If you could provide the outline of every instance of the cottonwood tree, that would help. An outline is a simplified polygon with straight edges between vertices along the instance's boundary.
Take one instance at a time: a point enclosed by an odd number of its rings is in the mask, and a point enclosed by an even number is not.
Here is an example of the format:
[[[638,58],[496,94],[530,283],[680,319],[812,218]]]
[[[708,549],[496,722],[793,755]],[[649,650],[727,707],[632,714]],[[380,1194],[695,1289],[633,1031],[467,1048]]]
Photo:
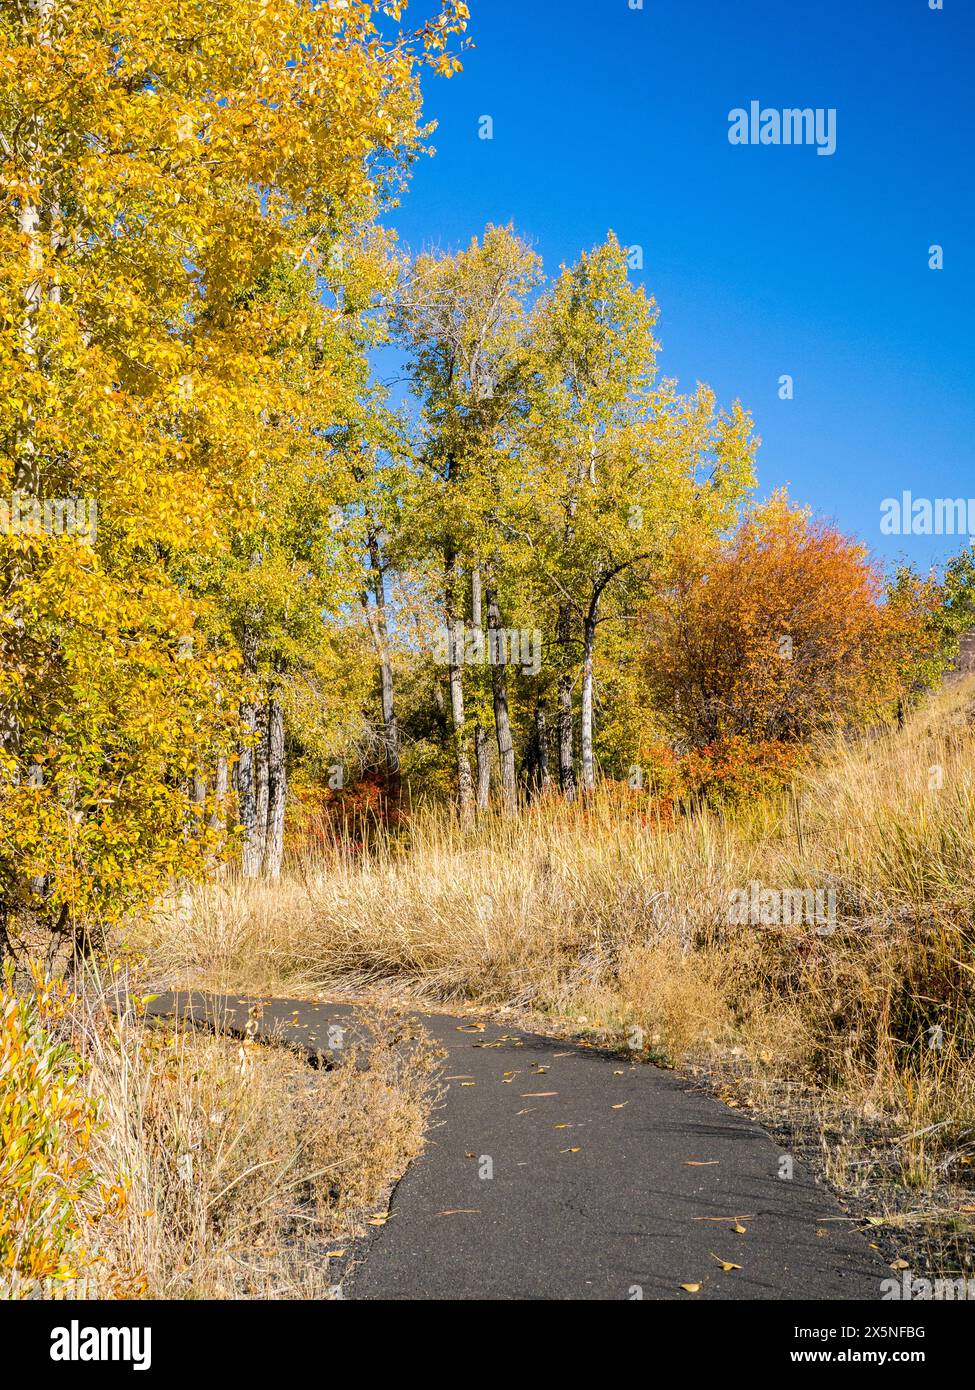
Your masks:
[[[404,534],[414,479],[409,468],[408,445],[402,425],[389,409],[384,396],[373,385],[344,442],[356,488],[351,514],[342,520],[354,533],[359,569],[359,600],[365,617],[379,672],[380,712],[387,792],[395,800],[399,797],[402,750],[401,732],[396,707],[393,631],[395,611],[390,590],[404,562]]]
[[[578,681],[580,696],[580,781],[586,793],[594,788],[594,662],[599,626],[631,617],[646,585],[666,572],[674,536],[687,527],[712,531],[726,525],[751,478],[754,446],[748,417],[737,404],[728,415],[716,413],[713,393],[702,387],[692,398],[682,397],[672,382],[655,383],[655,303],[629,281],[625,253],[613,236],[564,271],[533,309],[527,477],[512,530],[527,542],[556,603],[555,628],[559,657],[557,746],[561,787],[570,799],[575,793],[573,688]]]
[[[511,539],[498,522],[517,479],[517,461],[508,450],[509,437],[522,403],[524,305],[541,272],[538,259],[510,228],[488,227],[482,239],[453,255],[422,254],[414,260],[401,295],[397,326],[408,353],[412,386],[420,405],[417,456],[421,472],[415,499],[418,554],[436,555],[442,567],[442,609],[448,638],[446,652],[461,818],[467,823],[486,794],[486,749],[475,733],[478,762],[477,795],[470,759],[471,738],[465,699],[464,624],[470,620],[479,646],[482,621],[487,623],[488,642],[503,625],[505,564]],[[496,661],[491,664],[492,701],[503,805],[510,812],[516,808],[517,787],[505,665]]]
[[[251,288],[281,264],[313,267],[346,224],[361,225],[396,187],[420,143],[418,70],[427,60],[444,73],[457,65],[448,47],[467,9],[452,0],[413,34],[379,35],[370,7],[355,0],[339,7],[302,0],[185,0],[176,11],[153,0],[111,0],[93,7],[70,0],[26,0],[0,10],[0,200],[0,418],[5,494],[51,499],[90,498],[98,507],[93,537],[17,533],[0,536],[0,809],[6,834],[0,853],[0,907],[4,922],[26,906],[53,924],[104,918],[152,895],[167,878],[206,862],[212,840],[205,806],[187,810],[186,787],[211,774],[235,741],[240,660],[207,583],[262,504],[255,459],[265,448],[292,456],[299,429],[290,413],[301,394],[288,372],[301,354],[265,350],[259,335],[267,327],[291,345],[306,304],[282,327],[280,306],[254,307]]]

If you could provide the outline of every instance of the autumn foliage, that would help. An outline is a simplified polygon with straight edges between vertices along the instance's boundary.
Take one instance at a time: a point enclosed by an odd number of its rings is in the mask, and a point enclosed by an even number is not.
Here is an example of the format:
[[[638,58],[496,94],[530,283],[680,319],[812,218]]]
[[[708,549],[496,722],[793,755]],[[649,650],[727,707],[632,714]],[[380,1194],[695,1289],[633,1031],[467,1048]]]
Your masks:
[[[371,227],[421,145],[418,74],[425,65],[448,75],[459,66],[448,45],[467,19],[461,0],[448,0],[410,30],[396,28],[400,7],[283,0],[189,1],[174,8],[148,0],[43,0],[3,8],[0,25],[0,817],[0,955],[25,917],[64,932],[76,923],[103,923],[152,899],[173,877],[202,873],[224,851],[229,768],[261,738],[296,647],[315,647],[323,612],[342,597],[326,576],[333,555],[324,518],[341,495],[343,470],[330,436],[352,413],[363,376],[364,306],[387,279],[383,243]],[[256,715],[241,729],[241,702]]]
[[[713,750],[804,743],[825,730],[868,726],[890,716],[905,690],[907,668],[925,642],[922,605],[883,602],[883,579],[863,547],[779,496],[746,515],[730,539],[702,554],[689,552],[679,564],[672,585],[649,605],[644,616],[648,677],[656,706],[679,745],[715,757]]]
[[[45,1282],[75,1279],[90,1263],[92,1237],[100,1223],[118,1223],[126,1218],[127,1188],[123,1178],[100,1172],[91,1152],[91,1140],[99,1122],[98,1109],[85,1088],[82,1061],[69,1042],[57,1036],[73,1000],[62,985],[48,980],[36,969],[30,998],[14,991],[9,966],[0,982],[0,1284],[15,1293],[42,1288]],[[106,1279],[114,1295],[126,1296],[141,1291],[138,1275],[109,1269]]]
[[[754,484],[757,440],[747,408],[658,375],[657,308],[614,233],[553,275],[514,228],[490,226],[461,251],[404,255],[381,221],[425,144],[419,76],[457,72],[469,10],[461,0],[428,0],[408,23],[400,3],[188,0],[174,11],[151,0],[41,0],[3,7],[0,26],[0,955],[29,924],[87,949],[102,928],[239,853],[244,875],[279,875],[287,834],[318,789],[325,837],[349,809],[374,820],[402,804],[452,795],[467,827],[496,800],[512,816],[535,794],[589,795],[661,739],[676,760],[668,799],[740,798],[780,784],[798,747],[824,727],[869,725],[937,675],[937,586],[903,575],[884,604],[881,577],[861,548],[779,499],[735,524]],[[506,650],[505,633],[530,638],[532,662],[440,659],[439,636],[459,626],[485,649]],[[410,399],[394,410],[370,358],[378,345],[400,352]],[[82,511],[85,527],[33,523]]]

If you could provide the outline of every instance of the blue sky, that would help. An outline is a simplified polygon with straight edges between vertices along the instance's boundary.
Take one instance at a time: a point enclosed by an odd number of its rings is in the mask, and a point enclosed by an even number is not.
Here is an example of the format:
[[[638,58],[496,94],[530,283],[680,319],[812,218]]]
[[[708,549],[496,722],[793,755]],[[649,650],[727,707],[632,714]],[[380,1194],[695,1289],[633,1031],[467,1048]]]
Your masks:
[[[401,207],[388,217],[408,247],[456,248],[489,223],[513,221],[553,270],[614,230],[624,244],[643,246],[645,283],[660,305],[661,370],[689,388],[699,379],[712,384],[724,403],[738,397],[752,410],[763,442],[758,464],[761,494],[786,482],[794,496],[865,540],[882,558],[928,565],[958,550],[965,538],[880,535],[880,500],[909,488],[916,496],[975,497],[973,376],[973,221],[975,9],[970,0],[944,0],[943,11],[930,11],[927,0],[643,0],[642,11],[625,0],[470,0],[474,49],[465,55],[465,71],[448,82],[425,79],[426,115],[438,121],[434,158],[419,161]],[[736,146],[728,143],[729,112],[756,99],[765,107],[836,108],[837,149],[830,157],[809,146]],[[944,270],[928,269],[928,247],[944,246]],[[779,377],[794,377],[794,400],[779,400]],[[482,115],[493,117],[494,139],[477,138]]]

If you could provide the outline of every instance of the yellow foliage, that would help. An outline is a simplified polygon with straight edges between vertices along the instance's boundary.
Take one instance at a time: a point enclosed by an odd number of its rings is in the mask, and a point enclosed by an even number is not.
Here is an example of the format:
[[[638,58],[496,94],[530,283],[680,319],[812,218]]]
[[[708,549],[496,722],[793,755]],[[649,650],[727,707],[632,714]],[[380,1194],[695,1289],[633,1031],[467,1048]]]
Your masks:
[[[303,574],[285,558],[313,535],[334,481],[322,439],[358,386],[356,323],[383,275],[384,245],[368,240],[372,219],[398,187],[421,138],[417,73],[424,63],[443,70],[451,37],[465,27],[466,7],[450,0],[413,33],[379,31],[364,0],[326,6],[306,0],[188,0],[175,8],[147,0],[47,0],[0,14],[0,590],[0,929],[19,916],[99,925],[153,897],[169,876],[198,873],[215,853],[214,806],[189,808],[186,787],[206,777],[237,745],[241,684],[234,618],[248,605],[289,617]],[[300,512],[295,485],[313,476],[319,484],[316,507]],[[307,587],[302,614],[321,613],[322,595]]]
[[[68,1042],[57,1040],[57,1029],[72,1001],[63,985],[44,978],[38,967],[34,971],[32,996],[15,993],[9,966],[0,989],[0,1290],[15,1297],[36,1293],[48,1281],[64,1282],[79,1277],[90,1264],[89,1237],[93,1227],[103,1220],[122,1221],[126,1214],[127,1186],[123,1178],[98,1173],[90,1155],[91,1138],[98,1123],[97,1107],[86,1091],[80,1059]],[[108,1281],[117,1294],[138,1291],[138,1280],[119,1273]]]

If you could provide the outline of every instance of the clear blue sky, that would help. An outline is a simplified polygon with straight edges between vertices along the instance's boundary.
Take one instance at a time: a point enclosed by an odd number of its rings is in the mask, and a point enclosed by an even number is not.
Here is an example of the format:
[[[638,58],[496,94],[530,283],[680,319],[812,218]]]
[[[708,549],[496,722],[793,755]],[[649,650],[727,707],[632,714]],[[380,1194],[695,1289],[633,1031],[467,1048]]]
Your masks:
[[[630,10],[628,0],[470,0],[475,48],[450,82],[425,79],[426,114],[438,121],[435,158],[420,160],[402,204],[389,218],[409,248],[463,245],[488,222],[514,222],[553,270],[614,230],[623,243],[644,248],[643,281],[660,304],[661,370],[686,385],[708,381],[725,403],[738,396],[752,411],[764,443],[759,455],[760,492],[788,482],[792,495],[861,537],[888,561],[903,555],[924,566],[958,550],[965,538],[883,537],[879,529],[881,499],[909,488],[916,496],[975,496],[973,378],[973,170],[975,166],[975,2],[944,0],[944,11],[930,11],[927,0],[643,0],[643,10]],[[766,107],[835,107],[838,149],[827,158],[811,147],[732,146],[727,113],[754,100]],[[795,400],[778,399],[778,379],[785,372],[795,377]],[[928,269],[928,246],[944,245],[945,269]],[[493,117],[494,140],[478,139],[480,116]]]

